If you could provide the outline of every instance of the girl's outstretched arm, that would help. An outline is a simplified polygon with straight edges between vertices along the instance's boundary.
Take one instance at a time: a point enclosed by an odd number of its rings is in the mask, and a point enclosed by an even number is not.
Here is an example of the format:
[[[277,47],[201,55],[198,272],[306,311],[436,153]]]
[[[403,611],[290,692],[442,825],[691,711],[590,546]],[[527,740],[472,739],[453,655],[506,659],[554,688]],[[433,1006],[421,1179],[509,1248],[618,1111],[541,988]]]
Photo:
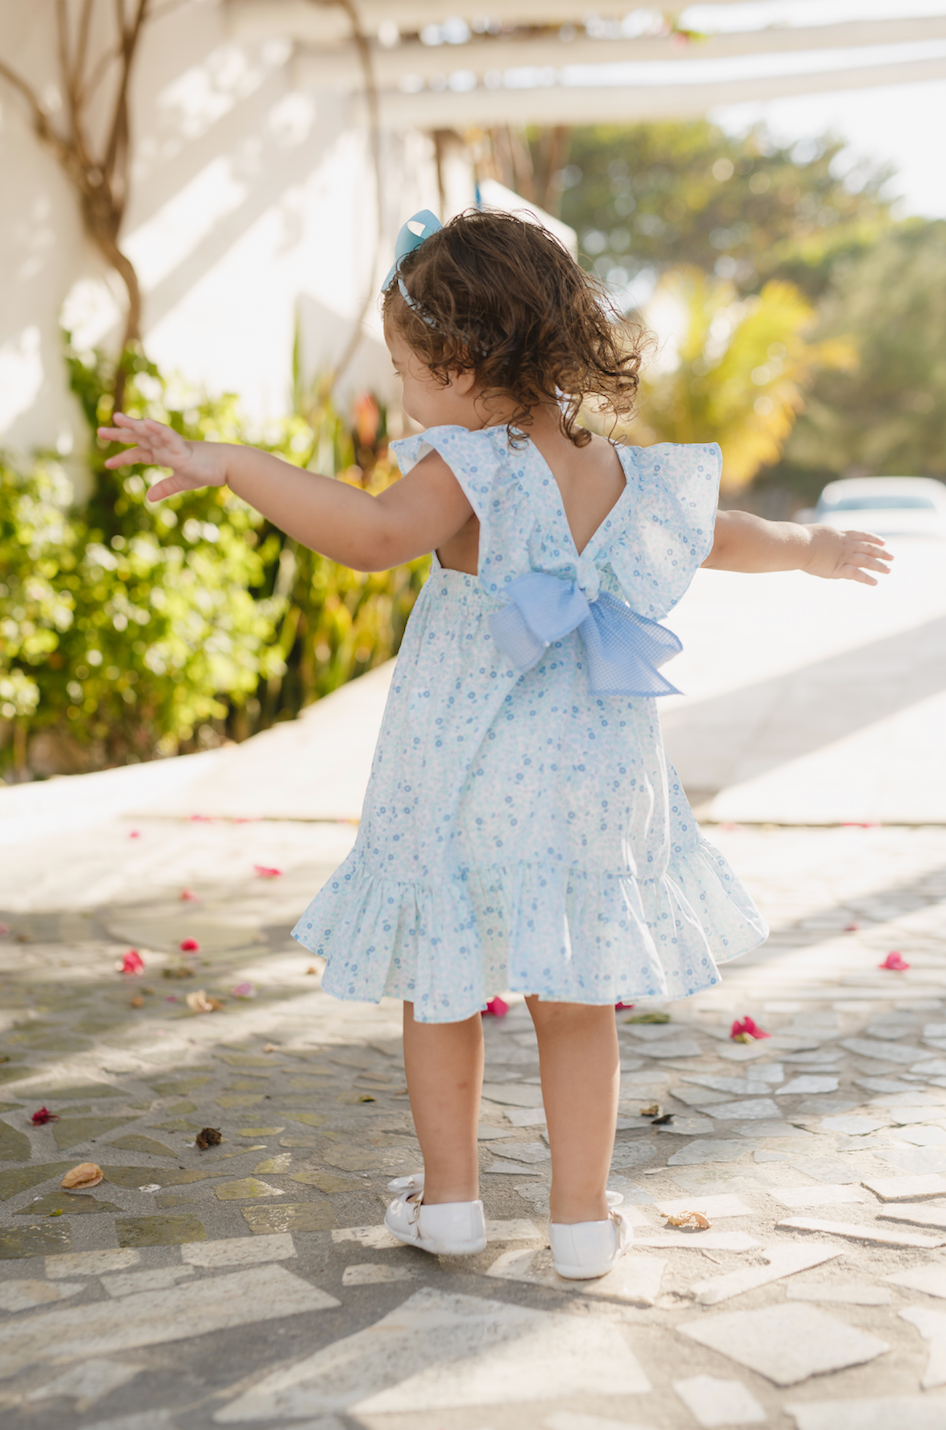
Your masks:
[[[840,531],[825,525],[802,525],[791,522],[771,522],[745,512],[719,511],[716,518],[714,546],[703,565],[710,568],[748,573],[799,570],[827,579],[848,579],[871,585],[877,585],[877,579],[867,573],[872,570],[888,575],[893,554],[886,550],[881,538],[861,531]]]
[[[455,535],[470,519],[473,510],[449,467],[435,451],[428,454],[410,473],[377,496],[335,480],[303,470],[257,449],[230,444],[186,440],[158,421],[133,419],[116,413],[113,427],[99,427],[99,436],[105,440],[135,444],[131,449],[107,459],[106,466],[116,468],[141,463],[170,468],[173,474],[152,486],[147,497],[153,502],[182,491],[226,485],[283,531],[315,551],[359,571],[386,570],[435,549]]]

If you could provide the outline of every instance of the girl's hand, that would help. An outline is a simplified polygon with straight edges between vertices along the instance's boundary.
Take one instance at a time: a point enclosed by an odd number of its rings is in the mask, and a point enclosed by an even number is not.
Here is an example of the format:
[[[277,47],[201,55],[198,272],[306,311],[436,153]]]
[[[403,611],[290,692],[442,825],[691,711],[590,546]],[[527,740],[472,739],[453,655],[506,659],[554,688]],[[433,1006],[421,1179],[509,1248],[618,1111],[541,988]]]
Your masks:
[[[846,579],[877,586],[877,580],[866,572],[874,571],[889,575],[890,566],[883,563],[893,561],[893,555],[885,549],[882,539],[872,534],[856,531],[840,531],[825,525],[805,527],[810,539],[810,559],[801,567],[810,574],[827,579]]]
[[[172,475],[153,485],[146,496],[152,503],[182,491],[224,485],[226,481],[226,465],[221,444],[185,440],[171,428],[152,419],[134,419],[117,412],[114,417],[115,427],[99,427],[98,435],[102,440],[135,444],[130,449],[109,458],[104,465],[111,469],[137,464],[167,467],[172,470]]]

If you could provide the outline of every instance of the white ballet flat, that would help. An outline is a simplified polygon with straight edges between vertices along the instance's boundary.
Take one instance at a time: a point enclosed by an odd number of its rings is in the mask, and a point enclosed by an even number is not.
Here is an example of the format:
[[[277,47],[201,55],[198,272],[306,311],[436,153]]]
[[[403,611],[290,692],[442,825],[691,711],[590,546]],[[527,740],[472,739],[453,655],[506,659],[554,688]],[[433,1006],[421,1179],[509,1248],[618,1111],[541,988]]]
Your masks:
[[[386,1209],[384,1224],[388,1231],[400,1241],[436,1255],[473,1255],[486,1249],[485,1219],[482,1200],[426,1205],[421,1201],[425,1175],[421,1172],[390,1181],[389,1191],[397,1193]]]
[[[607,1220],[569,1224],[550,1223],[548,1228],[554,1268],[559,1276],[566,1279],[596,1279],[608,1274],[632,1244],[633,1232],[627,1217],[616,1209],[623,1199],[619,1193],[607,1192],[607,1199],[611,1212]]]

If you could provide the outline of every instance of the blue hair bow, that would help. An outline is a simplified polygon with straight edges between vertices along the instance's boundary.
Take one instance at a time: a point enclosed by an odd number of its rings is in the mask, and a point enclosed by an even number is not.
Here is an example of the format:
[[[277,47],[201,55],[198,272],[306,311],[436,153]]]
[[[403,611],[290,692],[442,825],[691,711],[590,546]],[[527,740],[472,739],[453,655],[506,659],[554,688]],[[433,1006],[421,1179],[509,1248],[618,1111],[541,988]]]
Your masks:
[[[497,646],[522,673],[536,665],[551,644],[577,629],[585,648],[590,693],[595,695],[656,696],[680,693],[658,672],[658,667],[680,652],[683,646],[676,635],[653,620],[639,615],[621,602],[603,593],[590,603],[576,581],[567,581],[548,573],[530,572],[511,582],[505,589],[511,603],[489,616],[490,629]]]
[[[430,210],[424,209],[419,211],[403,224],[397,236],[395,252],[395,261],[388,273],[382,286],[382,292],[386,292],[397,277],[400,291],[405,300],[411,307],[415,306],[399,276],[400,267],[404,259],[417,249],[431,234],[442,229],[442,224]]]

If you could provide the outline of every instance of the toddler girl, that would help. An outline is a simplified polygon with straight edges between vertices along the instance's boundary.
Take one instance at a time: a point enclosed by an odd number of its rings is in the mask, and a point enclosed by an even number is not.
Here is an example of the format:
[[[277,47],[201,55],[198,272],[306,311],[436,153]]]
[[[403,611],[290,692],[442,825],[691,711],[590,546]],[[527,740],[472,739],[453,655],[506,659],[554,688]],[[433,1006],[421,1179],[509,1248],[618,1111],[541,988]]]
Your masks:
[[[681,998],[719,982],[717,967],[765,939],[764,921],[718,851],[702,839],[675,773],[665,762],[654,698],[674,690],[658,668],[680,645],[658,621],[681,599],[699,565],[742,572],[789,570],[872,583],[888,557],[877,537],[716,511],[721,456],[716,445],[622,447],[577,425],[583,403],[621,418],[633,410],[640,358],[603,295],[545,229],[509,215],[475,211],[441,225],[425,210],[401,230],[397,262],[383,288],[384,329],[408,413],[425,431],[394,444],[404,478],[377,497],[246,447],[186,441],[157,422],[118,416],[102,438],[138,444],[107,462],[171,467],[150,498],[223,483],[298,541],[360,571],[382,570],[433,551],[432,570],[413,612],[396,666],[356,845],[298,922],[295,938],[328,961],[322,986],[339,999],[404,999],[404,1062],[425,1171],[397,1182],[385,1220],[394,1237],[434,1253],[473,1254],[487,1245],[478,1184],[477,1131],[483,1060],[481,1013],[489,997],[507,988],[524,993],[536,1030],[552,1163],[549,1236],[557,1273],[579,1279],[605,1275],[630,1241],[629,1227],[607,1187],[620,1082],[614,1004],[646,997]]]

